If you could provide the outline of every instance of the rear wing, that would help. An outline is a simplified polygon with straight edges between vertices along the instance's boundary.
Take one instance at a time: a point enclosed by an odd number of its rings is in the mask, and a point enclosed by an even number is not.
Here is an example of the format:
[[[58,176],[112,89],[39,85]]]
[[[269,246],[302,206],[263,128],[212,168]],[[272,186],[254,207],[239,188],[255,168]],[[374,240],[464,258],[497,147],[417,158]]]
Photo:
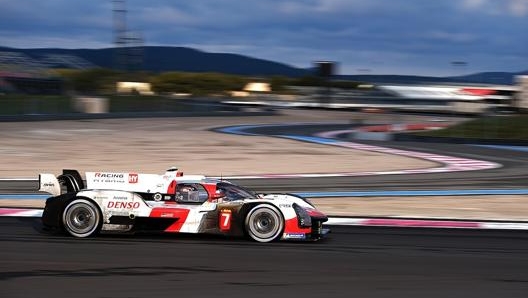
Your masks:
[[[39,191],[46,192],[54,196],[62,195],[63,190],[63,185],[66,189],[66,192],[77,192],[84,188],[84,182],[81,176],[78,171],[74,170],[63,170],[63,173],[57,177],[53,174],[43,173],[39,174]]]
[[[59,182],[57,178],[54,174],[43,173],[39,174],[39,189],[37,190],[48,193],[54,196],[57,196],[61,194],[61,187]]]

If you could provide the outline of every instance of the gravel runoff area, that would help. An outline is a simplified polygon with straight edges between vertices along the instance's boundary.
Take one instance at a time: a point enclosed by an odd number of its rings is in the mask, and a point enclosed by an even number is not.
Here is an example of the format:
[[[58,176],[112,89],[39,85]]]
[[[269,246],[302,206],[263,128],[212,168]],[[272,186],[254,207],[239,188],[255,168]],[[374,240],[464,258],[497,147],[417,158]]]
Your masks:
[[[39,172],[59,173],[63,168],[72,168],[81,171],[131,171],[149,173],[163,173],[169,166],[177,166],[186,173],[213,176],[247,174],[290,173],[316,173],[397,170],[432,167],[434,163],[418,159],[314,144],[263,136],[239,136],[213,132],[208,129],[222,126],[298,122],[333,122],[350,123],[351,113],[343,112],[289,111],[279,116],[235,117],[215,117],[201,118],[185,117],[177,118],[121,119],[0,123],[0,178],[36,178]]]
[[[326,173],[337,172],[386,171],[433,167],[434,163],[413,158],[306,143],[277,138],[258,136],[239,136],[210,132],[211,128],[231,125],[289,123],[294,122],[323,123],[332,122],[349,123],[357,120],[359,116],[349,112],[323,111],[284,111],[278,116],[239,117],[120,119],[29,122],[10,122],[0,123],[0,178],[35,178],[41,172],[59,173],[64,168],[72,168],[81,171],[131,171],[149,173],[161,173],[170,166],[177,166],[186,173],[216,176],[281,173]],[[311,199],[317,207],[329,215],[366,216],[386,216],[510,220],[528,220],[528,205],[528,196],[455,196],[451,197],[331,198]],[[43,200],[10,200],[2,199],[0,203],[2,207],[43,207]],[[377,115],[379,121],[422,121],[433,120],[428,117],[387,119],[388,115]]]

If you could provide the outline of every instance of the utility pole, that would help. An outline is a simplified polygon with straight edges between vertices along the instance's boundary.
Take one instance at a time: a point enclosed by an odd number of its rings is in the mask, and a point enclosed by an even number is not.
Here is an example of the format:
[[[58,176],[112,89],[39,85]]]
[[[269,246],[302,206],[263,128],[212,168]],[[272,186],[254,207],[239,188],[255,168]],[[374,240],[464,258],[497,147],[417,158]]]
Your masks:
[[[115,69],[126,72],[140,71],[143,65],[144,53],[144,38],[140,32],[133,32],[128,29],[127,20],[127,14],[128,12],[125,0],[113,0],[114,38],[115,51],[114,64]]]
[[[127,44],[127,34],[126,13],[127,13],[125,0],[113,0],[114,37],[115,52],[114,63],[114,67],[118,70],[127,70],[128,66],[128,62],[126,50]]]

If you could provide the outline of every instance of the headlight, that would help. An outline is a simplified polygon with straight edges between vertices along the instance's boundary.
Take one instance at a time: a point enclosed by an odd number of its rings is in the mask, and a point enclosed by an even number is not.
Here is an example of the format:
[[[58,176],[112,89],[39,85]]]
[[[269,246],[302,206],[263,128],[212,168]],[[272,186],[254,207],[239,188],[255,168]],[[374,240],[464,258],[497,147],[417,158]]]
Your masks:
[[[298,222],[299,227],[311,227],[312,224],[310,215],[308,213],[305,209],[300,206],[296,204],[293,204],[293,208],[297,214]]]

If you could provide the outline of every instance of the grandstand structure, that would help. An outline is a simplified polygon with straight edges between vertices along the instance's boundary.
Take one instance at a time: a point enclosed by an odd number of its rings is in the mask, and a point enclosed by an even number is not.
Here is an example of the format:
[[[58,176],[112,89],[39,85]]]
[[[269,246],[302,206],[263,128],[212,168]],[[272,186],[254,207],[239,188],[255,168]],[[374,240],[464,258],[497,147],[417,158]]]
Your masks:
[[[21,53],[4,51],[0,51],[0,76],[34,77],[39,77],[46,76],[47,71],[47,67],[42,63],[28,56]]]
[[[47,67],[56,68],[61,67],[59,68],[80,69],[88,69],[97,67],[96,65],[88,61],[77,56],[64,54],[47,54],[43,57],[42,61]]]
[[[55,76],[52,70],[57,68],[76,69],[87,69],[100,67],[89,61],[75,55],[52,53],[48,53],[41,51],[28,53],[28,51],[0,47],[0,93],[53,94],[63,93],[63,82]],[[144,57],[144,39],[141,33],[128,30],[126,20],[127,9],[125,0],[113,0],[114,24],[114,41],[115,45],[114,62],[114,68],[121,71],[136,71],[142,69]]]
[[[97,66],[88,61],[79,57],[71,55],[49,54],[44,54],[39,57],[31,57],[25,54],[19,52],[0,50],[0,93],[7,93],[45,94],[59,94],[63,92],[63,85],[62,81],[54,76],[51,70],[55,68],[85,69]]]

